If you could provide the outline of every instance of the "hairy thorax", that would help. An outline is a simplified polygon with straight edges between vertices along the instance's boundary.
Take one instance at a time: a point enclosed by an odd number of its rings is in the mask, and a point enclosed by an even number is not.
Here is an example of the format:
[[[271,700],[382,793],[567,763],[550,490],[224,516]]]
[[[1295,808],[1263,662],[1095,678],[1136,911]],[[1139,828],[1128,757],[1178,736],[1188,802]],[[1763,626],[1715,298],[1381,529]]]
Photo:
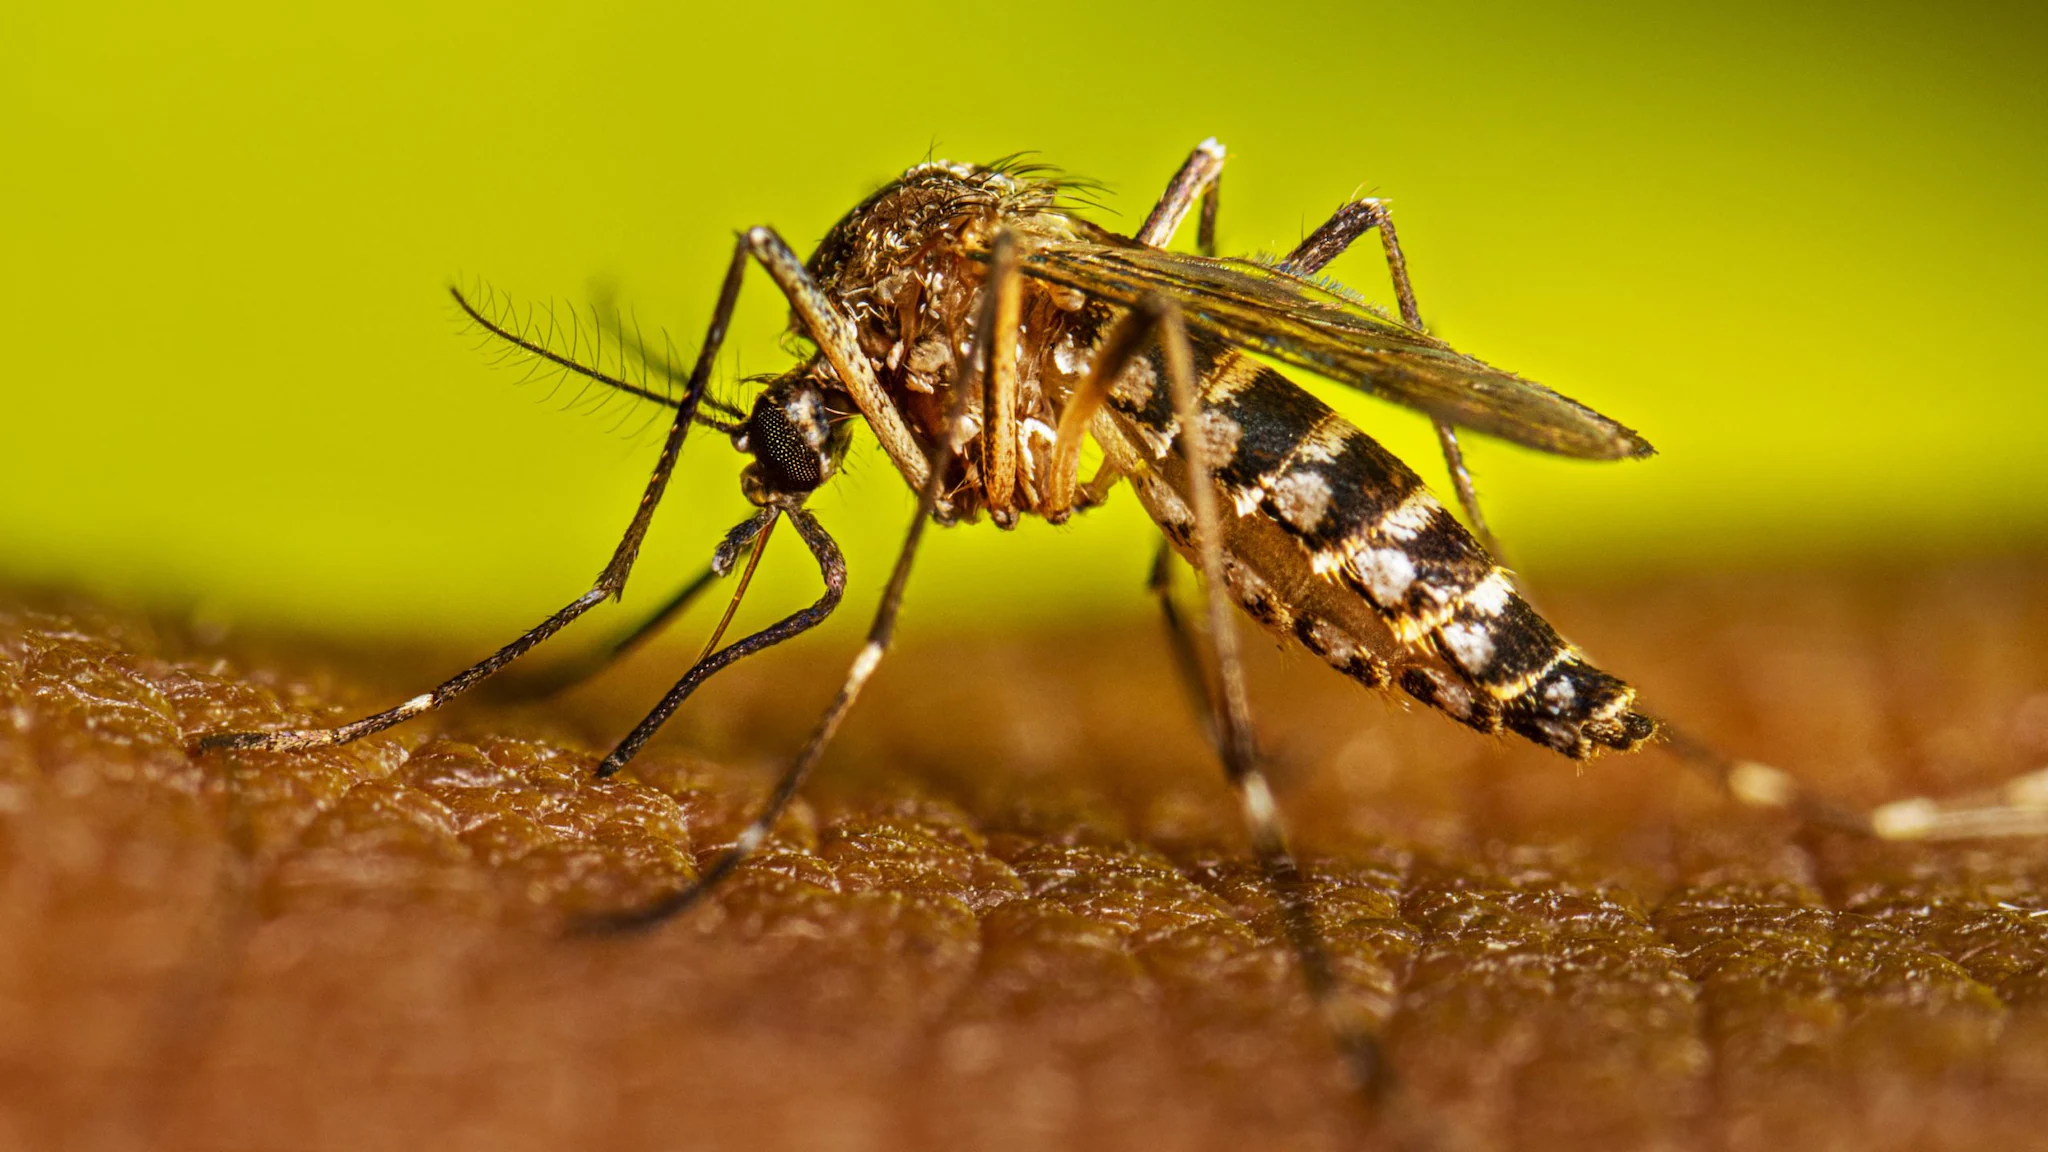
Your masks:
[[[930,162],[914,168],[855,207],[823,240],[807,265],[823,292],[855,324],[861,349],[924,447],[934,445],[961,381],[979,381],[971,343],[989,248],[997,232],[1006,228],[1026,251],[1035,243],[1069,241],[1117,242],[1115,236],[1060,210],[1060,183],[1003,170]],[[1016,492],[1006,504],[1034,514],[1042,511],[1059,411],[1086,373],[1091,350],[1109,312],[1075,291],[1027,279],[1023,282],[1017,335]],[[978,388],[966,400],[966,432],[971,435],[946,479],[946,502],[953,518],[972,519],[991,504],[984,477],[983,399]]]

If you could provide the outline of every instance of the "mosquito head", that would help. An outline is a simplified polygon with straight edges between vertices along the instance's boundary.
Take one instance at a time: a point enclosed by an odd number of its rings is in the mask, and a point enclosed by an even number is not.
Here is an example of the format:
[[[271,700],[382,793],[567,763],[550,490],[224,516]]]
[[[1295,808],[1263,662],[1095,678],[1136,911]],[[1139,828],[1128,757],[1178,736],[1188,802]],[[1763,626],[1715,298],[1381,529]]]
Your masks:
[[[758,396],[746,420],[732,434],[734,447],[755,457],[742,473],[742,490],[748,499],[760,507],[791,507],[802,504],[811,493],[837,472],[851,437],[851,420],[828,407],[828,395],[807,366],[771,379]]]

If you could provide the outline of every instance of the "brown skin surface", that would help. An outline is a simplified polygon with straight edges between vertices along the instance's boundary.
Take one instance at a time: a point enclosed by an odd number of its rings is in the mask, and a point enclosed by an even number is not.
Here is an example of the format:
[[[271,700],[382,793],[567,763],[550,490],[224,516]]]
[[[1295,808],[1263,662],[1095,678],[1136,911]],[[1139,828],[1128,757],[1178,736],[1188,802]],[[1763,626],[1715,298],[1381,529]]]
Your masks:
[[[712,904],[646,934],[595,938],[562,933],[575,912],[628,906],[685,881],[738,826],[834,686],[854,646],[844,634],[745,664],[702,695],[618,781],[593,783],[586,772],[689,656],[680,642],[552,703],[473,703],[316,755],[185,755],[182,739],[201,730],[347,718],[410,696],[474,653],[341,651],[255,636],[203,643],[182,628],[71,599],[0,594],[0,1148],[1339,1148],[1366,1131],[1300,993],[1223,788],[1153,628],[1133,625],[1019,641],[952,640],[909,617],[912,640],[884,666],[796,817]],[[2020,1148],[2048,1139],[2048,845],[1905,847],[1868,844],[1737,809],[1658,752],[1574,765],[1363,693],[1313,660],[1255,646],[1254,696],[1282,802],[1322,883],[1321,920],[1357,1010],[1383,1016],[1408,1120],[1452,1148]],[[1971,791],[2048,762],[2048,564],[2035,561],[1867,573],[1777,572],[1548,593],[1545,606],[1609,667],[1633,675],[1650,707],[1856,803]]]

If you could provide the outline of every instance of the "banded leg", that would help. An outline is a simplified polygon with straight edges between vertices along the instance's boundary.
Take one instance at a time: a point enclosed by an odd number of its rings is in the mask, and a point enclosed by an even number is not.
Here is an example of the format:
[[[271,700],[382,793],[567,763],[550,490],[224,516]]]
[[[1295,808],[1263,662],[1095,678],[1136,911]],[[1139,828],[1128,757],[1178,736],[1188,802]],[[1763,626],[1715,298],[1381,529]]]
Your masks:
[[[596,677],[632,653],[684,611],[718,578],[718,573],[708,565],[655,610],[616,639],[530,678],[522,677],[512,687],[499,690],[504,699],[538,699],[557,694]]]
[[[1136,233],[1138,242],[1154,248],[1166,247],[1198,197],[1201,203],[1201,215],[1198,226],[1198,251],[1212,257],[1215,253],[1215,231],[1221,170],[1225,159],[1225,148],[1212,137],[1199,143],[1170,182],[1160,200]]]
[[[746,238],[736,245],[702,347],[652,473],[633,516],[613,554],[590,590],[499,650],[427,692],[384,711],[336,727],[251,733],[215,733],[200,737],[190,745],[194,752],[228,749],[292,751],[343,744],[383,730],[447,704],[607,599],[621,596],[640,547],[680,455],[685,436],[696,417],[734,311],[750,247]],[[498,335],[540,356],[562,359],[484,318],[456,293],[456,299],[476,322]]]
[[[1201,718],[1213,745],[1221,738],[1215,687],[1195,645],[1194,637],[1174,598],[1172,584],[1174,552],[1169,542],[1161,538],[1148,579],[1148,587],[1157,599],[1175,666],[1196,715]]]
[[[1199,413],[1192,351],[1178,305],[1165,297],[1147,296],[1119,320],[1098,347],[1094,374],[1114,379],[1144,350],[1156,343],[1161,347],[1172,389],[1188,477],[1187,486],[1200,546],[1208,617],[1208,640],[1216,678],[1218,744],[1228,781],[1238,794],[1256,857],[1275,896],[1310,995],[1342,1051],[1357,1089],[1375,1098],[1389,1087],[1389,1074],[1376,1036],[1337,1017],[1335,976],[1314,923],[1300,872],[1287,845],[1283,819],[1257,759],[1247,692],[1221,550],[1222,516],[1211,474],[1210,450]]]
[[[867,635],[840,688],[801,749],[783,773],[763,809],[696,882],[658,902],[624,914],[594,920],[587,926],[593,930],[646,927],[687,909],[711,891],[759,849],[825,751],[844,718],[882,660],[891,641],[912,566],[928,521],[937,513],[947,471],[959,451],[971,387],[957,387],[946,420],[947,433],[939,438],[920,484],[918,505]],[[989,283],[972,340],[969,362],[981,364],[985,372],[996,343],[990,328],[998,309],[992,299],[997,285],[1018,275],[1013,237],[999,233],[990,251]],[[638,746],[630,737],[600,766],[600,776],[615,771]]]
[[[1298,244],[1281,263],[1281,268],[1300,275],[1312,275],[1332,261],[1364,233],[1376,230],[1380,236],[1403,322],[1419,331],[1424,329],[1405,261],[1389,211],[1381,200],[1367,198],[1346,205]],[[1497,561],[1505,556],[1485,519],[1455,428],[1441,420],[1433,422],[1450,477],[1473,534]]]
[[[2048,836],[2048,768],[2008,780],[1995,794],[1958,801],[1915,796],[1890,802],[1864,812],[1844,807],[1808,790],[1793,775],[1761,762],[1733,759],[1660,717],[1656,720],[1671,751],[1719,784],[1738,802],[1751,807],[1786,811],[1809,825],[1872,838],[1895,841],[1947,841]]]

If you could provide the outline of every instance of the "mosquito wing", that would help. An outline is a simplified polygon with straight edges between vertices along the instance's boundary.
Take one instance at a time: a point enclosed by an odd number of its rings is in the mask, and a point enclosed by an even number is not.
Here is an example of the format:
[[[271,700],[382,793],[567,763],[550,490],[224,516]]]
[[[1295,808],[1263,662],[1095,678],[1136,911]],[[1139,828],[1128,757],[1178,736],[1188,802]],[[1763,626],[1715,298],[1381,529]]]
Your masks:
[[[1177,300],[1191,330],[1426,413],[1437,420],[1556,454],[1591,459],[1616,459],[1648,455],[1654,449],[1631,429],[1542,385],[1494,368],[1322,284],[1252,260],[1203,257],[1138,246],[1063,241],[1027,247],[1021,263],[1026,275],[1126,307],[1155,292]]]

